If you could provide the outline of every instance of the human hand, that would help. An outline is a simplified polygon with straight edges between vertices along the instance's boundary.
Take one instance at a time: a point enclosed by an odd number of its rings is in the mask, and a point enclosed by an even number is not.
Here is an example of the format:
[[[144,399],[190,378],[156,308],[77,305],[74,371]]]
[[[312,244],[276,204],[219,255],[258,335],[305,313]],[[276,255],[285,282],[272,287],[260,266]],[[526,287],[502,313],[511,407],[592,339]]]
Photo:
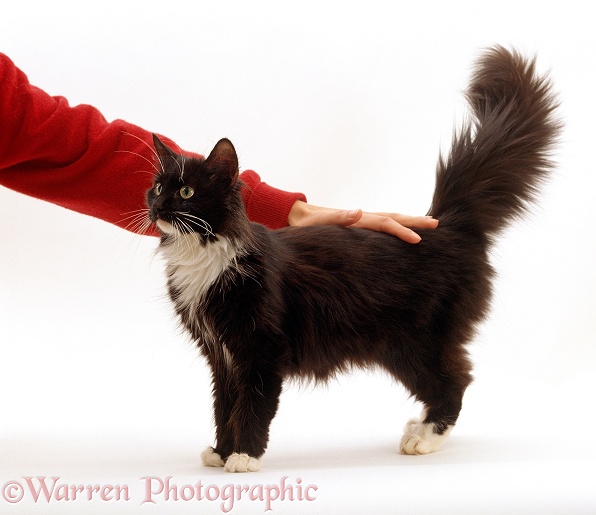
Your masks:
[[[438,220],[427,216],[410,216],[393,213],[371,213],[360,210],[341,210],[316,206],[298,200],[293,205],[288,217],[289,225],[294,226],[325,225],[335,225],[359,227],[386,233],[393,235],[409,243],[418,243],[422,238],[411,229],[435,229],[438,225]]]

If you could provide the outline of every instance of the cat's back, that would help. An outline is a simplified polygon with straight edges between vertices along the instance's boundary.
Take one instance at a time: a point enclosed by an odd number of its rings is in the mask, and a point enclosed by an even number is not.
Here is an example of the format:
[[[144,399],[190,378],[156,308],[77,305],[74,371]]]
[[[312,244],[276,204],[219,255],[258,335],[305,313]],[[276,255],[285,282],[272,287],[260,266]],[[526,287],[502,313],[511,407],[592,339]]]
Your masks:
[[[481,280],[490,271],[486,257],[485,246],[460,231],[446,226],[431,230],[418,230],[423,240],[417,244],[407,243],[391,235],[365,229],[334,226],[313,226],[309,227],[289,227],[274,231],[266,231],[270,257],[278,263],[278,268],[286,281],[298,282],[302,285],[311,284],[317,288],[333,287],[334,283],[349,285],[354,289],[371,290],[377,292],[385,291],[390,295],[418,290],[439,291],[460,287],[472,282]]]

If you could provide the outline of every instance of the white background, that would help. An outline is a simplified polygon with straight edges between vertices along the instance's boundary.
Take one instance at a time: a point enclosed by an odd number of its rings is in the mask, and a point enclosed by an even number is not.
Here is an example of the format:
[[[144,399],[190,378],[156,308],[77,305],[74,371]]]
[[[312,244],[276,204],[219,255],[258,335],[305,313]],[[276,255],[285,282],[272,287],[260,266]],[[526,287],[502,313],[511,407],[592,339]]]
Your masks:
[[[58,476],[63,484],[128,484],[132,499],[124,503],[92,501],[8,504],[0,497],[0,513],[219,513],[218,502],[165,501],[163,495],[144,505],[142,476],[172,477],[175,484],[278,484],[283,476],[317,486],[316,501],[274,502],[273,513],[593,513],[596,509],[594,407],[596,347],[594,343],[595,270],[594,71],[596,40],[587,2],[498,2],[409,3],[390,8],[390,2],[242,2],[235,6],[221,2],[23,2],[1,7],[0,48],[40,87],[71,102],[95,104],[109,120],[120,118],[171,137],[183,148],[204,153],[222,136],[230,137],[239,151],[242,168],[254,168],[266,182],[283,189],[304,192],[315,205],[424,214],[431,199],[437,156],[449,147],[453,127],[461,123],[465,110],[462,94],[475,58],[484,47],[499,43],[538,57],[539,70],[552,72],[566,127],[557,155],[559,170],[532,216],[508,230],[492,254],[499,275],[493,311],[472,346],[476,380],[467,392],[460,421],[441,453],[422,457],[400,456],[397,451],[403,423],[418,410],[402,389],[383,374],[356,372],[322,388],[287,386],[260,474],[233,476],[200,466],[199,453],[212,439],[209,374],[202,359],[177,327],[165,294],[161,260],[153,255],[156,241],[0,188],[0,484],[30,476]],[[244,501],[234,511],[264,513],[265,503]]]

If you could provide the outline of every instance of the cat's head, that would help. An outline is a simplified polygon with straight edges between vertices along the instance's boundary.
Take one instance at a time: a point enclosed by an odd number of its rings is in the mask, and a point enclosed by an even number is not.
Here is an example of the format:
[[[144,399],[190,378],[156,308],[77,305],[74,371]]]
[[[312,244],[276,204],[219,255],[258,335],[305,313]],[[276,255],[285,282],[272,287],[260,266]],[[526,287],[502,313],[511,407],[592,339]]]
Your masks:
[[[164,237],[174,238],[181,235],[195,233],[203,243],[217,240],[218,235],[234,235],[245,220],[245,214],[240,194],[241,182],[238,178],[238,159],[233,144],[227,139],[220,140],[206,159],[190,158],[174,152],[154,134],[153,138],[160,169],[156,175],[152,187],[148,190],[146,198],[149,209],[149,218],[158,228]]]

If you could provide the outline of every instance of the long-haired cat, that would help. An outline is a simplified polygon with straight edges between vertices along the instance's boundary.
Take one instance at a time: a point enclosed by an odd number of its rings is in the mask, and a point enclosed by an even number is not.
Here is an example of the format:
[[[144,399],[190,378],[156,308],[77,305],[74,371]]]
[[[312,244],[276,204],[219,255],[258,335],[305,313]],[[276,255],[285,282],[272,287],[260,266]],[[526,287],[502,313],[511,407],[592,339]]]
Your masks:
[[[248,221],[242,202],[237,156],[230,140],[220,140],[206,159],[183,158],[154,137],[160,169],[147,196],[150,218],[162,233],[160,249],[166,261],[169,293],[181,321],[200,347],[212,370],[216,445],[202,453],[203,463],[233,472],[257,471],[267,446],[270,423],[275,416],[284,378],[295,377],[322,381],[353,367],[380,367],[405,386],[424,407],[421,418],[407,423],[400,447],[403,454],[425,454],[438,449],[458,419],[464,392],[471,381],[471,364],[465,348],[489,308],[493,270],[486,255],[493,240],[510,220],[522,214],[553,167],[549,156],[560,127],[554,116],[556,104],[548,79],[536,75],[534,62],[499,46],[486,51],[477,62],[466,96],[474,115],[454,139],[449,156],[439,161],[430,214],[441,221],[438,229],[421,231],[422,241],[414,246],[389,235],[362,229],[327,226],[271,230]]]

